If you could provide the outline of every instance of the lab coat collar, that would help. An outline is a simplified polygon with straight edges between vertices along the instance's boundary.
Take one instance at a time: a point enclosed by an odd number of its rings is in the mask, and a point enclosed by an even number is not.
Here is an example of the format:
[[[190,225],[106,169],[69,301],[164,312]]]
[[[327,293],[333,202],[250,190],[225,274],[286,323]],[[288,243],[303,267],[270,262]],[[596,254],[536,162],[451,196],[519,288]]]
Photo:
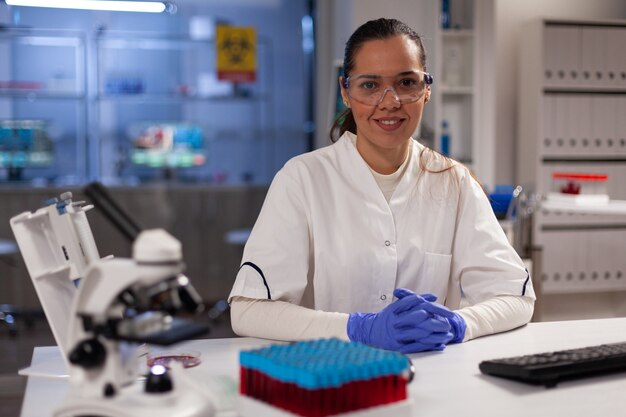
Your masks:
[[[410,153],[410,159],[397,187],[388,204],[367,164],[356,148],[356,135],[350,132],[345,132],[339,139],[335,145],[341,147],[348,157],[349,164],[345,168],[344,175],[351,180],[352,183],[356,185],[364,196],[369,196],[363,201],[372,201],[371,195],[377,195],[376,202],[383,210],[390,210],[394,212],[405,206],[413,194],[418,179],[421,171],[419,161],[420,153],[424,147],[416,141],[411,138],[411,146],[413,147]]]

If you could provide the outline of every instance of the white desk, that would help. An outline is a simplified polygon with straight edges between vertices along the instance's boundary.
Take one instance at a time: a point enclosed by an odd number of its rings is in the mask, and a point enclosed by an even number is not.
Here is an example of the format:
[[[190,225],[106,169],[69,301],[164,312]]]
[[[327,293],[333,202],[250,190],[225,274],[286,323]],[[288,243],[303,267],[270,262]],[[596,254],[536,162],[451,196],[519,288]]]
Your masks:
[[[462,344],[448,346],[444,352],[429,352],[411,355],[416,368],[416,378],[410,385],[410,396],[415,403],[414,415],[423,417],[454,416],[508,417],[551,416],[581,417],[598,416],[626,416],[626,373],[562,383],[552,390],[482,375],[477,367],[481,360],[553,350],[559,350],[598,344],[626,341],[626,318],[559,322],[533,323],[514,331],[478,339]],[[238,365],[238,351],[243,348],[257,347],[269,343],[263,340],[247,338],[200,340],[185,343],[186,347],[202,352],[202,365],[186,370],[192,372],[202,381],[231,381],[220,385],[222,398],[231,397],[221,406],[220,416],[235,416],[235,412],[227,412],[234,406]],[[45,417],[51,415],[51,410],[62,401],[67,389],[67,378],[42,378],[30,376],[28,381],[21,417]],[[33,363],[56,355],[56,361],[61,361],[55,347],[35,348]]]

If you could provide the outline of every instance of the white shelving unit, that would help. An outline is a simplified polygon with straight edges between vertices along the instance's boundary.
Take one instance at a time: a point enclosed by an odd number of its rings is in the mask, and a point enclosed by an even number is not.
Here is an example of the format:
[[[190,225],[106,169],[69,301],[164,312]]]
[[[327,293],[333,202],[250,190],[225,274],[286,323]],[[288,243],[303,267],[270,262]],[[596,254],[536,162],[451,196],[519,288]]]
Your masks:
[[[626,43],[626,21],[588,21],[543,20],[533,22],[525,28],[520,61],[520,85],[517,177],[523,185],[533,185],[539,194],[545,195],[552,189],[552,173],[557,172],[601,173],[608,175],[607,192],[612,200],[626,200],[626,55],[623,48]],[[614,302],[614,292],[626,290],[626,259],[623,252],[626,245],[626,210],[620,210],[621,205],[615,203],[596,209],[568,208],[547,201],[534,216],[532,246],[541,249],[541,272],[535,279],[542,297],[543,319],[560,319],[559,311],[570,318],[588,318],[600,316],[626,314],[626,305]],[[576,307],[584,293],[585,308]]]
[[[450,135],[449,148],[449,156],[467,165],[482,182],[492,187],[495,181],[495,152],[494,147],[495,123],[494,119],[495,79],[493,75],[495,64],[493,54],[486,53],[493,47],[494,29],[494,0],[449,0],[449,28],[438,27],[435,33],[435,63],[434,67],[435,83],[433,87],[434,111],[435,150],[442,151],[442,125],[445,120],[448,125]],[[441,18],[443,0],[439,0],[440,22]]]

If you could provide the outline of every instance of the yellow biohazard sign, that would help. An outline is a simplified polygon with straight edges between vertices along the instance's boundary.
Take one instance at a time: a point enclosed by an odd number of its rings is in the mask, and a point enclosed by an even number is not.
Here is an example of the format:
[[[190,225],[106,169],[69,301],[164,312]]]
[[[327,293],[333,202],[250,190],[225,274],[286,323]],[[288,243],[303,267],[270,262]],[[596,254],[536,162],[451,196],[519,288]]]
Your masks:
[[[216,35],[217,67],[218,79],[236,82],[252,82],[256,81],[256,30],[252,27],[218,26]]]

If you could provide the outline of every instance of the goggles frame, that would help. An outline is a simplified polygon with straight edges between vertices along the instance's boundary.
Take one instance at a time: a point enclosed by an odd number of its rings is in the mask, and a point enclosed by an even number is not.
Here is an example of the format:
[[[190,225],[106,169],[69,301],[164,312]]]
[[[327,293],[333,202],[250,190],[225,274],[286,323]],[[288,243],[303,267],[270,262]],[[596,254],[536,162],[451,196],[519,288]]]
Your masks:
[[[378,106],[382,101],[387,93],[387,92],[391,92],[395,100],[401,104],[407,104],[417,101],[422,98],[428,87],[435,81],[431,74],[421,70],[409,70],[401,73],[395,76],[383,76],[375,74],[357,74],[342,78],[342,86],[346,91],[350,98],[362,104],[373,106]],[[370,100],[365,101],[365,100],[357,98],[350,92],[350,80],[361,78],[374,81],[388,78],[401,79],[403,76],[416,75],[423,77],[424,87],[421,93],[417,96],[401,96],[393,85],[387,87],[381,92],[373,93],[372,96],[380,95],[376,101]]]

